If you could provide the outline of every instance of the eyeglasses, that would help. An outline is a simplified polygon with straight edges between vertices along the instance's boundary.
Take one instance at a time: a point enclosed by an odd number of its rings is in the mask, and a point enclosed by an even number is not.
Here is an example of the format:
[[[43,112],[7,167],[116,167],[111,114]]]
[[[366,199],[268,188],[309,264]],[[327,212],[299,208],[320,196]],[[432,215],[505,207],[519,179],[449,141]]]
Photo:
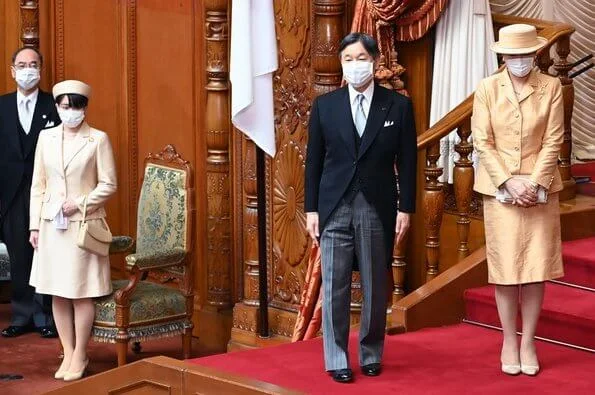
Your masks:
[[[13,66],[14,68],[18,70],[22,70],[26,68],[39,69],[40,67],[40,65],[36,62],[27,63],[21,62],[14,65]]]

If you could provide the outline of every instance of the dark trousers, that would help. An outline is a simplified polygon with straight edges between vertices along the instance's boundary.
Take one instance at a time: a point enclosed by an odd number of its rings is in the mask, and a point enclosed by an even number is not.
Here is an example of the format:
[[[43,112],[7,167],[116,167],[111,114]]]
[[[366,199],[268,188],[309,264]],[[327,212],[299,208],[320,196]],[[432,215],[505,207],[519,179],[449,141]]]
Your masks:
[[[0,229],[2,235],[2,239],[6,245],[10,260],[12,293],[11,298],[12,314],[11,325],[18,326],[26,326],[32,323],[37,327],[52,326],[53,322],[51,310],[51,296],[37,294],[29,282],[32,265],[33,249],[29,241],[29,188],[20,188],[6,214],[2,217]]]
[[[348,346],[350,319],[351,282],[354,257],[358,261],[363,295],[359,339],[359,362],[360,366],[381,362],[385,335],[387,295],[386,247],[383,228],[375,209],[368,203],[362,193],[358,193],[351,202],[343,201],[333,214],[321,235],[322,283],[323,298],[322,303],[324,358],[326,371],[349,368]]]

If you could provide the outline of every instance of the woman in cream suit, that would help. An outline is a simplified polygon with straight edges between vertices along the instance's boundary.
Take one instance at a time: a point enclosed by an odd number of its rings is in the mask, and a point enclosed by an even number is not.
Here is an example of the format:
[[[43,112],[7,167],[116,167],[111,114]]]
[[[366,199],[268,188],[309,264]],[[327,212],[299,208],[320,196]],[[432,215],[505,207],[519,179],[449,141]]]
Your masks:
[[[472,122],[473,140],[479,156],[479,166],[474,189],[484,195],[484,216],[489,282],[496,285],[496,300],[503,331],[503,344],[501,354],[502,372],[514,375],[518,374],[537,375],[539,367],[534,338],[544,294],[544,281],[563,276],[558,193],[563,187],[557,166],[559,150],[563,141],[563,102],[561,85],[558,79],[538,72],[534,67],[535,52],[546,44],[545,38],[538,37],[534,26],[516,24],[500,29],[498,42],[491,49],[502,54],[507,67],[503,71],[481,81],[475,93]],[[519,348],[516,331],[519,298],[522,317],[522,336]],[[495,196],[509,194],[505,202]],[[547,201],[543,200],[546,191]]]
[[[111,293],[110,269],[108,257],[96,255],[79,248],[77,244],[78,229],[83,216],[84,201],[87,200],[87,220],[102,222],[106,214],[104,207],[107,199],[116,192],[116,169],[112,150],[108,137],[104,132],[91,128],[84,120],[91,88],[83,82],[70,80],[58,83],[52,88],[62,125],[41,132],[36,150],[31,192],[30,219],[30,241],[35,249],[30,283],[38,293],[53,295],[53,314],[64,351],[64,360],[55,375],[57,379],[69,381],[82,377],[88,363],[86,349],[95,315],[93,298]]]

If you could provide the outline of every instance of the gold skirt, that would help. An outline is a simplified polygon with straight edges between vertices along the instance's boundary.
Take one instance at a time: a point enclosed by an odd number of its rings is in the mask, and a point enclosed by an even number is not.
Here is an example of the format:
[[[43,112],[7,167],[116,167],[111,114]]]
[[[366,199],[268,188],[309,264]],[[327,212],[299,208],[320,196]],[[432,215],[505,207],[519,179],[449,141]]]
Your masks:
[[[559,199],[558,193],[549,195],[547,203],[528,208],[524,208],[499,202],[493,197],[484,195],[483,202],[487,260],[488,267],[489,283],[501,285],[513,285],[540,282],[561,277],[564,275],[562,262]]]

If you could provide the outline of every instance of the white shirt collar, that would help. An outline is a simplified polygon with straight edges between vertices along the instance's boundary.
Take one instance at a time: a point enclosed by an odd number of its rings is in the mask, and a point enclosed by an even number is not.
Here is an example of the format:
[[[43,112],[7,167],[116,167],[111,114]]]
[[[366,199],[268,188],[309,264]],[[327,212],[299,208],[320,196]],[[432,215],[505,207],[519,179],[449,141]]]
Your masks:
[[[350,102],[351,105],[354,105],[354,103],[358,94],[362,93],[364,96],[366,100],[366,104],[370,105],[372,100],[374,89],[375,82],[373,81],[369,85],[364,92],[359,92],[349,84],[348,87]]]
[[[17,90],[17,103],[20,104],[26,99],[30,99],[32,103],[35,103],[37,99],[39,93],[39,89],[37,89],[29,95],[27,96],[23,95],[21,91],[19,90]]]

